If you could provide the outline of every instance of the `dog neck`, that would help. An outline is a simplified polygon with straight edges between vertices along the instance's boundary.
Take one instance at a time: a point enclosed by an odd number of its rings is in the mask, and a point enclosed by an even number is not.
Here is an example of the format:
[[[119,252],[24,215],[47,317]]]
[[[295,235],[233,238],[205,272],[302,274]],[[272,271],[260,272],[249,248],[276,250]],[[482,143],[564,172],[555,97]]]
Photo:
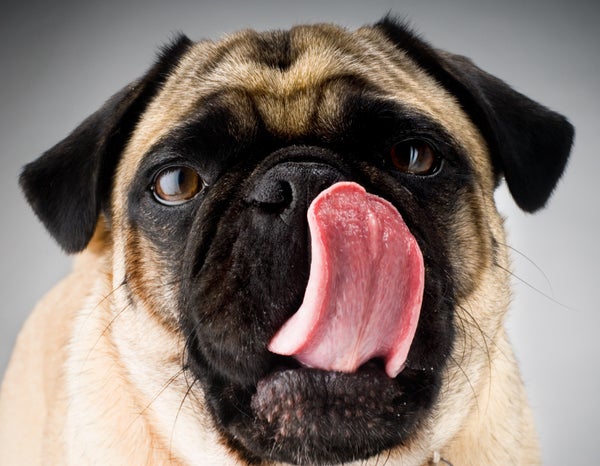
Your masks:
[[[482,388],[477,391],[478,395],[476,401],[468,414],[463,427],[447,445],[433,453],[431,464],[520,464],[535,465],[541,463],[532,413],[528,404],[525,391],[515,361],[514,354],[505,331],[501,329],[494,344],[490,346],[490,361],[487,372],[482,379]],[[496,435],[499,431],[503,432],[502,436]]]

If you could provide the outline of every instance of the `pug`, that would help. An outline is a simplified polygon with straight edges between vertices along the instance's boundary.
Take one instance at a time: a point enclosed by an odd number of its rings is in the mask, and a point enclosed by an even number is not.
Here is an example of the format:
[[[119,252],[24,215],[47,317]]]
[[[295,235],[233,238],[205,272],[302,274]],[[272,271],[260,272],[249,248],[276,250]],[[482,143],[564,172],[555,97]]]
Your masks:
[[[22,330],[3,383],[0,405],[0,460],[1,464],[362,465],[532,465],[540,462],[533,419],[503,322],[510,302],[510,267],[503,224],[494,202],[494,191],[503,178],[517,204],[528,213],[544,207],[565,168],[574,132],[567,120],[475,66],[470,60],[432,47],[401,23],[388,16],[376,24],[351,31],[326,23],[268,32],[243,31],[216,41],[193,42],[183,35],[164,49],[149,72],[117,93],[67,137],[24,168],[20,181],[29,204],[64,251],[77,254],[73,272],[41,301]]]

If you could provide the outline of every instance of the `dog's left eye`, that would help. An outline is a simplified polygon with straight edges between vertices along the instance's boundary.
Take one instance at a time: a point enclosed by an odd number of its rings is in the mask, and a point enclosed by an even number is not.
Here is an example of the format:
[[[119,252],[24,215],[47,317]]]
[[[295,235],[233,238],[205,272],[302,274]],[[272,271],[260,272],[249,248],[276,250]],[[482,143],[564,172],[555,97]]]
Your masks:
[[[203,188],[204,184],[200,176],[194,169],[184,166],[171,166],[160,171],[156,177],[152,186],[152,190],[156,199],[161,203],[167,205],[177,205],[185,203],[195,197]]]
[[[439,167],[439,158],[437,153],[434,148],[426,142],[415,140],[409,140],[394,144],[390,150],[390,159],[395,168],[403,172],[418,175],[430,175],[436,172]]]

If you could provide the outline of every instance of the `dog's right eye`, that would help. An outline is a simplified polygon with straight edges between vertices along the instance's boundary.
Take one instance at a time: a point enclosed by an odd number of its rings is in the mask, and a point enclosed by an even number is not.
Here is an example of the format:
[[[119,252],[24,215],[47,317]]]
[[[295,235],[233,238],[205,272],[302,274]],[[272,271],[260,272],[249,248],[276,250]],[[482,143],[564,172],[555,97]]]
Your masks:
[[[199,174],[194,169],[184,166],[171,166],[160,171],[157,175],[152,185],[152,190],[155,197],[160,203],[167,205],[180,205],[192,199],[204,188],[204,184]]]

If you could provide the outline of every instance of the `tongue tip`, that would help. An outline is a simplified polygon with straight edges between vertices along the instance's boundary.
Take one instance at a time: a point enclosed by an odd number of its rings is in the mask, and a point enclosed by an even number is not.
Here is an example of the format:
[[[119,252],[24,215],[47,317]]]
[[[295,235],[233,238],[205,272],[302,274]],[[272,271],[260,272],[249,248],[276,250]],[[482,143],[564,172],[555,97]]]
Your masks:
[[[401,345],[400,349],[388,355],[385,361],[385,371],[389,378],[393,378],[397,377],[404,369],[406,365],[407,354],[409,348]]]
[[[286,336],[285,328],[281,328],[275,335],[268,344],[267,349],[272,353],[281,355],[285,356],[289,356],[295,354],[299,350],[298,345],[289,344],[294,341]]]
[[[390,378],[395,378],[403,371],[405,367],[405,363],[402,363],[402,364],[398,366],[396,365],[386,364],[385,369],[386,375]]]

